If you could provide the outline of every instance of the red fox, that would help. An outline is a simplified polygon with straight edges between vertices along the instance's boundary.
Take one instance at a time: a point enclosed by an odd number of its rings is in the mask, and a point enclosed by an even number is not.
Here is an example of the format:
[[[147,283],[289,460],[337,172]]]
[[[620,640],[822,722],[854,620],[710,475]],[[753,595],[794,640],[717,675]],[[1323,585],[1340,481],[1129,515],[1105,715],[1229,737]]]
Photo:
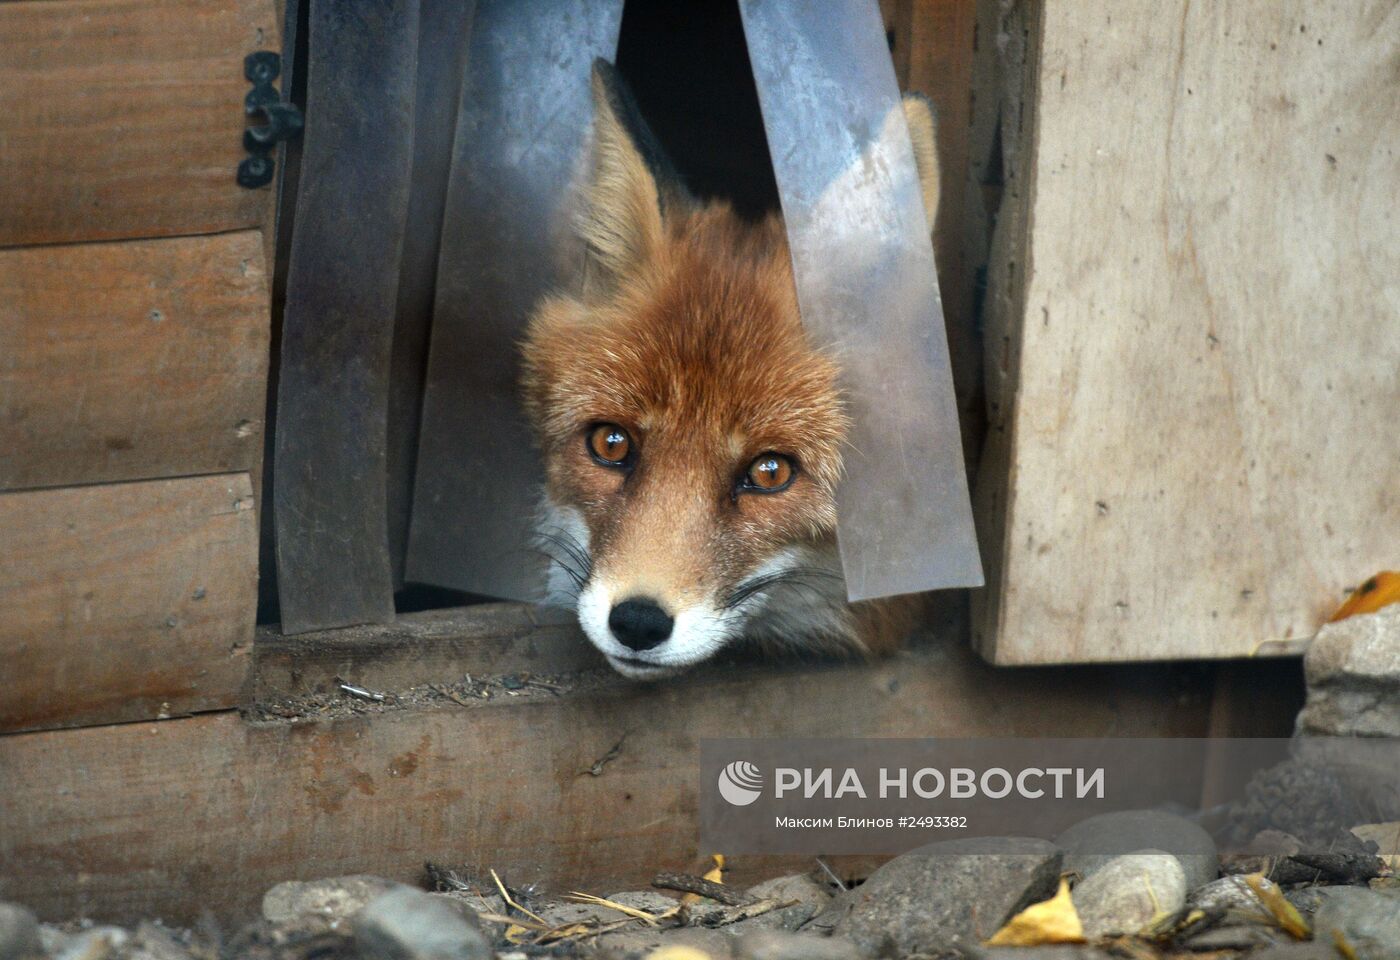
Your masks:
[[[804,335],[783,224],[776,214],[756,223],[741,220],[725,202],[700,203],[688,194],[661,154],[616,70],[600,60],[591,75],[595,113],[590,172],[574,224],[588,252],[581,293],[548,297],[534,309],[523,347],[524,401],[546,464],[539,543],[551,556],[550,592],[556,600],[575,603],[583,631],[619,673],[635,679],[659,678],[692,666],[737,643],[874,655],[899,646],[913,623],[916,597],[848,604],[836,546],[836,494],[845,442],[859,443],[843,410],[837,361]],[[939,185],[933,113],[923,97],[904,98],[928,222],[934,223]]]

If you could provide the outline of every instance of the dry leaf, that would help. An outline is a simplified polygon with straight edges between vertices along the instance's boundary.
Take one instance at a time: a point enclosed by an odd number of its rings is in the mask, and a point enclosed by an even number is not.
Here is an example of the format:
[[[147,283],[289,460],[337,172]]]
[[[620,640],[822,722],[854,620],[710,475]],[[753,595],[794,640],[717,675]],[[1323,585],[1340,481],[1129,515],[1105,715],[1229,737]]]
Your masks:
[[[659,948],[647,955],[646,960],[712,960],[710,955],[693,947],[681,945],[671,945]]]
[[[1266,909],[1281,929],[1297,940],[1306,940],[1312,935],[1309,925],[1276,885],[1266,882],[1262,873],[1246,874],[1243,879],[1258,900]]]
[[[673,908],[659,914],[653,914],[643,910],[600,897],[575,891],[570,894],[567,899],[582,903],[606,907],[652,926],[656,925],[658,920],[665,919],[675,914],[678,908]]]
[[[1354,948],[1341,930],[1333,929],[1332,934],[1335,947],[1345,960],[1358,960],[1358,956]]]
[[[1369,578],[1355,590],[1330,618],[1329,622],[1335,622],[1356,615],[1376,612],[1386,606],[1400,602],[1400,571],[1383,571]]]
[[[1051,899],[1031,905],[1013,917],[985,943],[990,946],[1033,946],[1047,944],[1085,942],[1082,924],[1072,901],[1068,882],[1061,878],[1059,890]]]

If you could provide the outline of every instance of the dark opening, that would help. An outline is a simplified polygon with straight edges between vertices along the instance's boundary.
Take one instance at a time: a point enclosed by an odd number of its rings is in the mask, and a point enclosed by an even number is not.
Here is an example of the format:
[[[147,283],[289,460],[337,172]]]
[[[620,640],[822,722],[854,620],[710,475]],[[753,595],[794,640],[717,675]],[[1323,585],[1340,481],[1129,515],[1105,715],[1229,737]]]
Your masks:
[[[628,0],[624,9],[616,64],[634,93],[643,115],[692,191],[703,198],[729,199],[741,215],[755,218],[778,208],[778,196],[736,0]]]

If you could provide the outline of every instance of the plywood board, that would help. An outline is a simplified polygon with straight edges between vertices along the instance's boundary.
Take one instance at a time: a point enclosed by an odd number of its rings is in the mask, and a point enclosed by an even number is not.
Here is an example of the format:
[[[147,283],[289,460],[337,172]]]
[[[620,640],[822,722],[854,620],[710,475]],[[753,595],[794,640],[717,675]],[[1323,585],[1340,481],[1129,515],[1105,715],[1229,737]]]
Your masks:
[[[341,719],[251,724],[234,714],[0,738],[0,898],[23,901],[48,919],[81,915],[118,921],[156,914],[170,922],[191,922],[208,910],[227,922],[251,917],[265,888],[280,880],[368,872],[411,882],[421,876],[424,859],[496,869],[519,885],[534,882],[601,893],[644,887],[658,869],[690,869],[696,858],[697,739],[710,736],[829,736],[837,716],[841,734],[855,736],[1203,735],[1208,678],[1180,687],[1157,670],[995,671],[959,644],[948,643],[872,665],[711,669],[667,684],[635,685],[614,677],[582,679],[559,695],[394,709]],[[743,884],[783,869],[807,869],[811,864],[735,857],[730,880]],[[623,746],[597,777],[586,772],[621,740]]]
[[[226,475],[0,494],[0,678],[0,732],[150,718],[232,706],[245,680],[256,598],[256,523],[248,474]],[[12,790],[14,779],[0,778]]]
[[[251,227],[264,221],[269,191],[244,189],[235,183],[235,169],[243,157],[244,99],[249,87],[242,70],[246,53],[279,46],[272,0],[38,0],[0,5],[0,116],[5,117],[5,135],[0,140],[0,183],[5,184],[5,202],[0,205],[0,246],[202,233]]]
[[[1009,172],[990,267],[986,340],[991,443],[978,486],[990,578],[976,627],[982,651],[1005,664],[1229,657],[1298,649],[1353,583],[1396,561],[1400,435],[1390,422],[1400,403],[1400,217],[1400,75],[1394,67],[1400,9],[1386,3],[1125,3],[1106,7],[1063,2],[1012,5],[999,23],[996,47],[1006,57],[1000,144]]]
[[[261,234],[253,230],[215,236],[0,250],[0,490],[256,470],[261,459],[270,316]]]

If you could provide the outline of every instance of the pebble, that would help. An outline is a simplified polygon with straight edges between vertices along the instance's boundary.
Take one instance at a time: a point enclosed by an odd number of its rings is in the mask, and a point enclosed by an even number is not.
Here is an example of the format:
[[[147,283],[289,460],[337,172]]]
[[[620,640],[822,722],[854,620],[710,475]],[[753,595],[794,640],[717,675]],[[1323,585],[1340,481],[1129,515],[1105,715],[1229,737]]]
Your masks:
[[[465,905],[415,889],[404,886],[379,895],[355,915],[353,922],[354,937],[361,957],[377,960],[490,960],[493,954],[490,944],[480,930],[476,917]]]
[[[1215,880],[1219,873],[1218,849],[1210,834],[1197,824],[1180,816],[1160,811],[1141,810],[1114,812],[1093,816],[1065,830],[1054,842],[1065,851],[1064,869],[1086,878],[1114,858],[1136,851],[1150,849],[1167,852],[1179,860],[1183,869],[1187,890],[1193,890]]]
[[[1305,735],[1381,737],[1400,737],[1400,604],[1366,615],[1360,615],[1324,625],[1310,644],[1304,658],[1308,700],[1298,719],[1298,732]]]
[[[53,955],[53,960],[105,960],[109,957],[116,956],[127,944],[130,938],[126,931],[118,927],[110,926],[96,926],[73,935],[64,942],[60,951]]]
[[[796,901],[794,906],[771,911],[735,925],[746,930],[769,929],[795,931],[828,905],[832,898],[827,888],[806,874],[797,874],[772,879],[753,886],[746,891],[747,895],[757,900],[775,900],[781,903]]]
[[[811,924],[852,940],[870,955],[950,952],[974,945],[998,930],[1010,916],[1032,903],[1050,897],[1056,890],[1062,862],[1061,850],[1044,840],[1023,838],[972,838],[942,842],[895,858],[876,870],[862,886],[839,895]]]
[[[1185,944],[1190,950],[1196,951],[1245,950],[1292,942],[1290,937],[1275,927],[1260,925],[1243,926],[1214,927],[1189,938]],[[1251,959],[1256,955],[1250,953]]]
[[[853,942],[837,937],[823,937],[772,930],[747,933],[737,941],[736,955],[740,960],[862,960],[862,953]]]
[[[16,904],[0,902],[0,960],[30,960],[44,955],[37,919],[30,911]]]
[[[1360,957],[1370,960],[1400,960],[1400,898],[1359,887],[1319,887],[1323,899],[1312,921],[1315,939],[1325,942],[1330,939],[1334,930],[1341,932]]]
[[[1248,954],[1248,960],[1340,960],[1341,956],[1331,942],[1310,941],[1306,942],[1282,943],[1255,950]]]
[[[1185,905],[1187,889],[1185,872],[1178,858],[1161,850],[1143,850],[1115,858],[1100,866],[1073,889],[1073,901],[1089,940],[1113,934],[1135,934],[1158,915],[1176,912]]]
[[[1112,955],[1085,945],[1058,944],[1029,947],[1005,947],[987,948],[977,951],[974,955],[977,960],[1111,960]]]
[[[1188,907],[1205,911],[1225,910],[1225,915],[1219,925],[1237,925],[1242,923],[1271,922],[1268,913],[1241,876],[1228,876],[1220,878],[1193,891],[1188,898]],[[1260,879],[1265,888],[1277,887],[1272,881],[1265,878]]]
[[[273,924],[285,925],[318,921],[328,924],[331,929],[345,929],[351,917],[376,897],[403,885],[381,877],[370,875],[351,875],[341,877],[310,881],[287,881],[272,887],[264,896],[262,907],[264,919]]]

